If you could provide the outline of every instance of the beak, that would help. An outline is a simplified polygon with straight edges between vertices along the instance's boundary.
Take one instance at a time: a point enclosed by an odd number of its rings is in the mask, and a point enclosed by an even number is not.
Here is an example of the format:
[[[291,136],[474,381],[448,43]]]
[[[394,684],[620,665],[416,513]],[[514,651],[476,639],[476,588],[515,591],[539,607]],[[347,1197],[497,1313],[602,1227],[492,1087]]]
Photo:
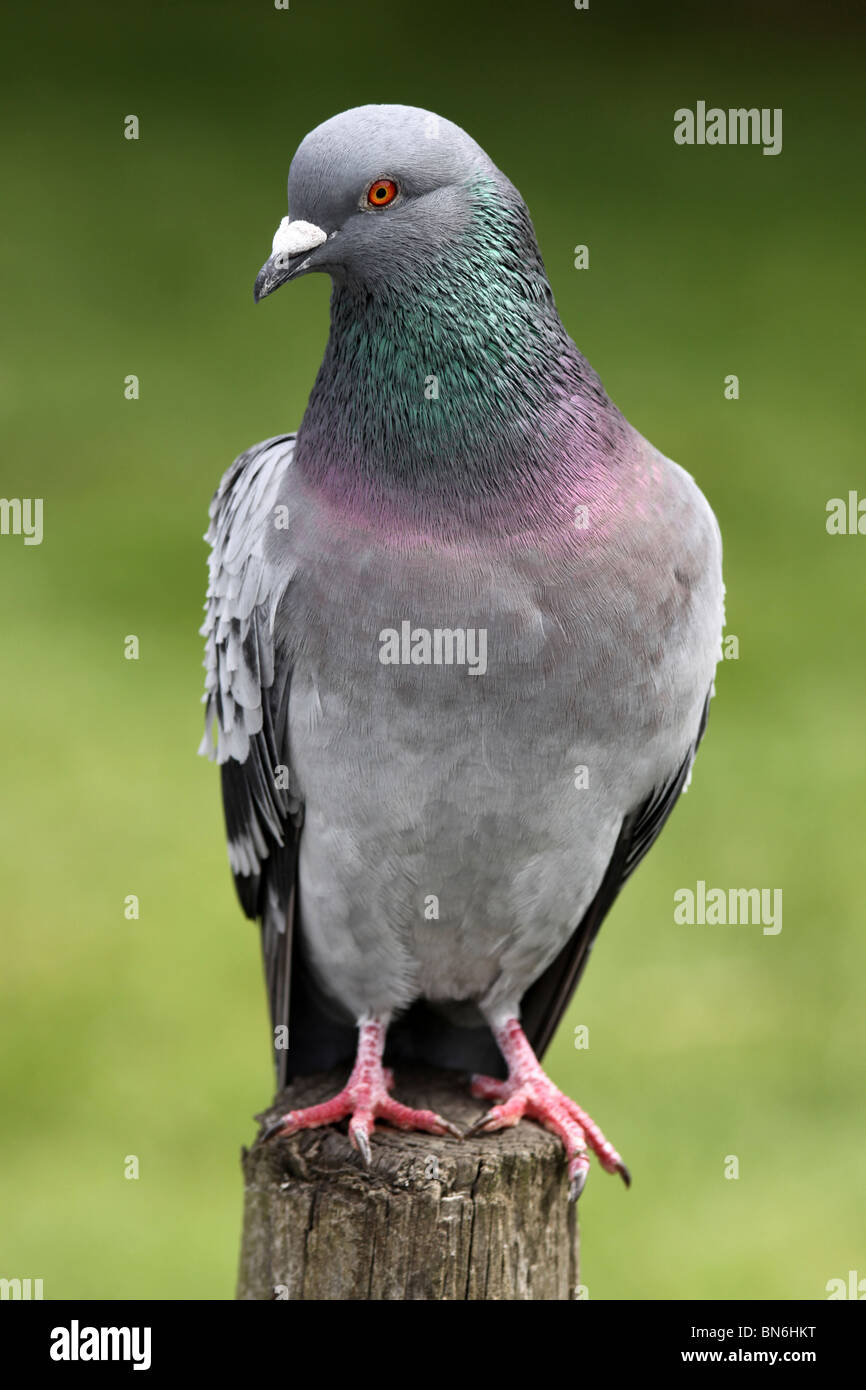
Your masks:
[[[272,254],[259,271],[254,288],[254,301],[257,303],[287,281],[295,277],[307,267],[309,253],[327,240],[327,233],[316,225],[299,220],[291,221],[285,216],[278,228],[273,240]]]

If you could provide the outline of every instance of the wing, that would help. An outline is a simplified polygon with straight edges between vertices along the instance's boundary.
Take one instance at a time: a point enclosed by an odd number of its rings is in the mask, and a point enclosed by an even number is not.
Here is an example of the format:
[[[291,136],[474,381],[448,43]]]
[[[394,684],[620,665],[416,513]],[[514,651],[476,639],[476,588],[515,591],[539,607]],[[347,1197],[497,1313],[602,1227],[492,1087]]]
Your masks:
[[[210,525],[205,538],[212,544],[205,622],[201,630],[206,639],[205,734],[200,751],[220,764],[229,859],[240,902],[248,917],[259,920],[272,1024],[288,1030],[297,851],[304,808],[291,790],[287,744],[287,717],[291,675],[290,654],[280,645],[276,618],[292,581],[291,567],[277,569],[265,554],[266,527],[273,526],[277,493],[293,457],[294,436],[280,436],[258,445],[240,456],[225,474],[210,507]],[[284,1047],[275,1050],[279,1085],[285,1080],[287,1052]]]
[[[645,801],[624,817],[611,860],[600,887],[578,927],[556,959],[526,993],[520,1006],[523,1026],[537,1057],[544,1054],[584,970],[596,936],[604,919],[623,885],[654,843],[688,780],[697,749],[706,727],[712,688],[706,698],[696,736],[682,764],[667,781],[657,787]]]

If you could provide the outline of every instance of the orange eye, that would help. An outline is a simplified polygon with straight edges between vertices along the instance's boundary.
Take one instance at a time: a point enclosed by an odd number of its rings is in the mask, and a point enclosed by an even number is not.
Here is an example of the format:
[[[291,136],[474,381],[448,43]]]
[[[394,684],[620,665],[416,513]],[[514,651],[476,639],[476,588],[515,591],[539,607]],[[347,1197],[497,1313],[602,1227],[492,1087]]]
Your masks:
[[[396,184],[393,180],[385,178],[379,178],[371,184],[367,192],[367,204],[372,207],[383,207],[392,202],[397,195],[398,190]]]

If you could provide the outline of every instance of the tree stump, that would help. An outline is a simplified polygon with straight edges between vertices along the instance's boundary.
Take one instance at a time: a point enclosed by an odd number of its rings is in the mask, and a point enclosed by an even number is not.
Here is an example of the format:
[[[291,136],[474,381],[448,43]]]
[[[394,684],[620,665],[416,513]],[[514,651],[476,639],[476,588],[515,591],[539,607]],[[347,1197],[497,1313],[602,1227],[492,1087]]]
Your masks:
[[[565,1157],[560,1140],[531,1121],[523,1121],[513,1129],[463,1140],[397,1131],[377,1122],[371,1141],[373,1157],[370,1171],[348,1141],[347,1123],[273,1140],[243,1151],[245,1199],[238,1300],[572,1300],[578,1297],[578,1236],[575,1204],[569,1203]],[[434,1109],[464,1129],[486,1111],[487,1103],[471,1098],[466,1075],[421,1067],[397,1069],[394,1097],[411,1106]],[[320,1102],[332,1096],[346,1080],[344,1070],[296,1079],[258,1119],[264,1124],[287,1110]]]

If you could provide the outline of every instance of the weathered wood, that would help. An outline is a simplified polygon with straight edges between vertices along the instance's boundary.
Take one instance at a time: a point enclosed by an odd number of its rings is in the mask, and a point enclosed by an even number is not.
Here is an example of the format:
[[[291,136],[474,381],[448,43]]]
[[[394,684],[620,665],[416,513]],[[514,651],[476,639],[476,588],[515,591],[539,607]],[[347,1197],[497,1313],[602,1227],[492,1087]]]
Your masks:
[[[369,1172],[349,1143],[345,1124],[257,1144],[243,1155],[245,1205],[238,1296],[241,1300],[571,1300],[578,1295],[578,1237],[575,1205],[568,1203],[566,1167],[561,1141],[537,1125],[526,1120],[511,1130],[465,1140],[398,1132],[378,1123],[372,1139],[373,1162]],[[466,1076],[420,1067],[398,1071],[394,1095],[406,1104],[436,1110],[464,1129],[488,1108],[470,1096]],[[295,1080],[260,1119],[265,1124],[285,1110],[319,1102],[334,1094],[346,1079],[343,1071]]]

